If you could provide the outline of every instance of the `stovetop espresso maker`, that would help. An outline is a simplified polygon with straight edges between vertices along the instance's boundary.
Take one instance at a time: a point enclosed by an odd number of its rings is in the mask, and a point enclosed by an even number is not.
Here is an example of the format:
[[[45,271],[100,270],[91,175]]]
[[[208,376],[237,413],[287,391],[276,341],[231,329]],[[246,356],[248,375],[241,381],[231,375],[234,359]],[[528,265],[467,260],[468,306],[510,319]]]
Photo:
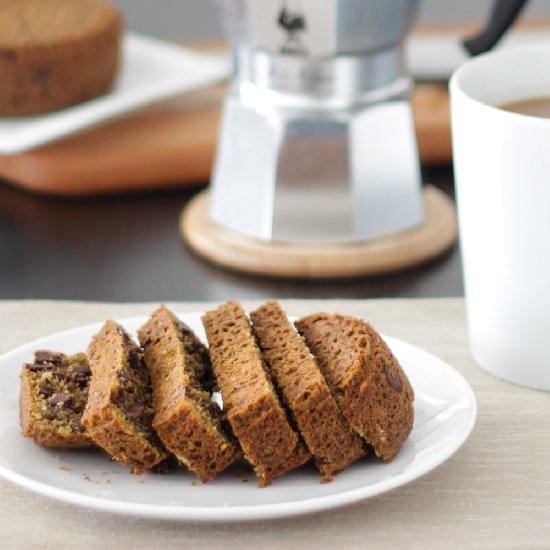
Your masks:
[[[233,47],[234,74],[230,91],[226,98],[211,191],[210,216],[213,221],[226,228],[263,241],[280,242],[339,243],[365,241],[418,226],[423,223],[423,205],[418,154],[409,96],[412,82],[403,65],[403,40],[413,23],[420,0],[222,0],[223,18]],[[468,42],[475,53],[490,47],[512,22],[524,1],[498,0],[489,26],[482,36]]]

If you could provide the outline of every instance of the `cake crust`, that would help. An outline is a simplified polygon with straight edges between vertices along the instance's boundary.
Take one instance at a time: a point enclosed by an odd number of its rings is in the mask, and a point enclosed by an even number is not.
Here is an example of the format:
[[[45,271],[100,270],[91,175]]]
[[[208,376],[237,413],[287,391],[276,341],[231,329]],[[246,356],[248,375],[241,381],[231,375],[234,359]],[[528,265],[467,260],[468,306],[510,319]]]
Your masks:
[[[412,428],[414,417],[413,403],[414,393],[409,380],[389,348],[374,328],[363,320],[337,314],[317,313],[298,320],[295,325],[315,357],[337,403],[352,428],[373,447],[376,455],[389,462],[393,459],[407,438]]]
[[[246,459],[251,463],[259,479],[258,487],[266,487],[276,477],[307,462],[311,456],[297,432],[292,428],[279,400],[264,366],[262,357],[248,320],[241,306],[236,302],[229,302],[220,306],[216,310],[207,312],[202,318],[210,348],[212,364],[222,397],[228,420],[236,437],[238,438]]]
[[[305,442],[315,459],[316,466],[323,476],[323,481],[330,481],[339,472],[366,454],[361,438],[352,431],[337,405],[315,361],[304,342],[302,337],[298,334],[277,302],[271,300],[250,314],[254,329],[263,355],[269,367],[273,380],[283,397],[284,402],[290,411]]]

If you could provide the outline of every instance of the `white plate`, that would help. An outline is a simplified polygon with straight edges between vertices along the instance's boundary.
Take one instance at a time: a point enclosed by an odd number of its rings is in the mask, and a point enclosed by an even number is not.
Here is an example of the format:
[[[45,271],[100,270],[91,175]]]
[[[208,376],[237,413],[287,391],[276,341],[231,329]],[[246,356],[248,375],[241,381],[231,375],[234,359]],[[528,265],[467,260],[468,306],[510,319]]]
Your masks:
[[[54,113],[30,117],[0,118],[0,154],[10,154],[19,153],[90,127],[122,115],[149,104],[226,79],[231,71],[229,57],[203,54],[169,44],[160,40],[127,32],[123,41],[121,70],[116,85],[111,92],[98,98]]]
[[[22,437],[18,417],[19,374],[23,363],[31,361],[35,349],[46,348],[72,353],[86,349],[90,339],[100,328],[100,323],[66,331],[27,344],[0,357],[0,370],[3,376],[0,391],[0,475],[31,490],[63,501],[106,511],[156,518],[212,521],[244,520],[289,516],[327,509],[358,501],[403,485],[432,470],[455,452],[467,438],[474,425],[476,414],[476,401],[470,386],[458,372],[438,358],[414,346],[390,337],[386,340],[400,361],[415,390],[415,421],[411,435],[393,462],[389,464],[367,458],[352,465],[328,484],[321,484],[319,475],[312,466],[306,466],[275,479],[270,488],[258,489],[253,473],[245,473],[243,465],[237,465],[221,473],[213,482],[202,484],[190,473],[183,471],[162,475],[150,473],[140,476],[131,475],[126,467],[111,462],[103,452],[98,450],[57,450],[38,447],[31,439]],[[189,325],[204,339],[199,312],[179,315]],[[135,317],[121,321],[128,330],[134,331],[146,321],[145,317]]]

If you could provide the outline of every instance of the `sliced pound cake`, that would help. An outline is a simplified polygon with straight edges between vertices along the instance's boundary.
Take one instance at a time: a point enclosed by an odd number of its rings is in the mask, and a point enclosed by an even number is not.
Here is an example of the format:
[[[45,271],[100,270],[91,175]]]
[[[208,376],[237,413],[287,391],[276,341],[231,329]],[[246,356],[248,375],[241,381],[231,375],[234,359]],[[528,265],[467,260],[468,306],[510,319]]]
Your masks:
[[[90,371],[86,354],[80,353],[70,356],[50,350],[35,351],[33,363],[24,365],[21,377],[20,408],[20,418],[23,435],[33,437],[36,443],[47,447],[70,448],[79,448],[95,446],[82,424],[81,419],[87,399],[90,379]]]
[[[92,340],[88,349],[88,357],[92,373],[88,400],[82,420],[83,425],[87,428],[93,440],[118,462],[131,466],[133,473],[140,474],[156,465],[169,456],[152,427],[153,409],[149,374],[145,366],[141,349],[136,346],[130,337],[120,325],[110,319]]]
[[[353,430],[360,434],[374,449],[376,455],[390,462],[404,443],[412,428],[414,415],[413,406],[414,393],[408,379],[394,356],[376,331],[367,323],[359,319],[336,314],[318,313],[303,318],[294,323],[315,357],[336,401]]]
[[[311,456],[297,433],[291,426],[275,392],[247,318],[241,306],[235,302],[229,302],[203,315],[203,321],[210,348],[210,354],[215,375],[222,397],[228,420],[244,452],[245,458],[250,462],[259,478],[258,486],[263,487],[269,485],[273,478],[307,462]]]
[[[163,305],[151,315],[147,322],[138,332],[141,345],[144,349],[145,362],[151,376],[154,410],[153,426],[167,449],[172,453],[204,482],[210,481],[221,471],[231,464],[240,454],[239,447],[224,434],[221,409],[211,399],[211,394],[203,389],[212,387],[212,372],[207,349],[189,328]]]
[[[277,302],[271,300],[250,314],[253,325],[261,350],[270,370],[271,375],[295,421],[309,449],[314,456],[316,465],[323,476],[323,481],[330,481],[334,475],[365,454],[364,446],[360,437],[352,431],[337,405],[314,359],[300,336],[288,320],[286,315]]]

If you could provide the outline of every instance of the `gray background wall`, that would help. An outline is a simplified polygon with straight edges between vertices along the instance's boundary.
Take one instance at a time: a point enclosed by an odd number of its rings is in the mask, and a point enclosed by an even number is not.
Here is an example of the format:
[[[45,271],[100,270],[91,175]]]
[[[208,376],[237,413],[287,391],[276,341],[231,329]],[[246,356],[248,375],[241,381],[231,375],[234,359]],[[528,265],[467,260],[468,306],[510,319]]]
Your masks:
[[[112,0],[123,12],[129,29],[164,38],[196,39],[222,37],[216,5],[221,0]],[[463,22],[482,21],[490,8],[493,0],[423,0],[419,19],[419,23]],[[530,19],[541,17],[550,18],[550,0],[531,0],[525,12],[525,18]]]

